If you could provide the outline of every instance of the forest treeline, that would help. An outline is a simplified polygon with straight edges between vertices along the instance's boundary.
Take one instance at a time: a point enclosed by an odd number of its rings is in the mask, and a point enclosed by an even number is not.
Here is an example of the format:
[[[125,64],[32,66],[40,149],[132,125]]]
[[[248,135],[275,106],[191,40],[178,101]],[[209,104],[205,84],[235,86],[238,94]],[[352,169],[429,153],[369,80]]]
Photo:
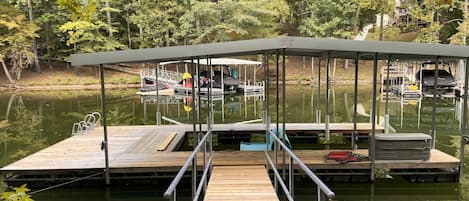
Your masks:
[[[39,59],[47,61],[56,60],[68,61],[69,55],[75,53],[83,53],[204,43],[273,37],[284,35],[352,39],[365,26],[373,24],[373,31],[379,40],[386,39],[386,35],[398,35],[402,33],[415,33],[414,41],[424,43],[448,43],[465,45],[467,40],[466,35],[469,30],[469,18],[467,8],[467,0],[291,0],[174,0],[170,1],[144,0],[1,0],[0,5],[0,62],[5,72],[10,72],[12,76],[8,75],[10,82],[20,78],[23,69],[31,65],[36,72],[41,72]]]

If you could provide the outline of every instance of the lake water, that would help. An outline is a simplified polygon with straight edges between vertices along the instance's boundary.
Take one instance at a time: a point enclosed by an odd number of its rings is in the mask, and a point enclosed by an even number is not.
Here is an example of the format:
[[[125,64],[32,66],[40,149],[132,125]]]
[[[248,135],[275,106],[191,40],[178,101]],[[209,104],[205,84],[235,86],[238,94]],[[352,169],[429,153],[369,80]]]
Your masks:
[[[82,120],[86,113],[100,110],[100,95],[98,90],[83,91],[20,92],[15,94],[4,92],[0,94],[0,124],[0,165],[3,166],[22,158],[70,136],[73,123]],[[391,179],[380,178],[373,184],[330,184],[331,189],[336,192],[338,200],[469,200],[469,170],[465,172],[460,183],[411,183],[399,177]],[[86,183],[78,187],[63,187],[58,189],[36,194],[32,197],[37,201],[112,200],[126,201],[163,200],[162,195],[170,180],[162,180],[155,184],[103,187],[87,187]],[[108,125],[151,125],[156,123],[156,104],[142,100],[134,88],[124,90],[107,90]],[[432,98],[407,101],[389,100],[390,123],[397,132],[417,132],[430,133],[431,128]],[[436,147],[449,154],[457,156],[459,149],[460,122],[462,103],[456,98],[438,98],[437,107],[437,136]],[[229,123],[260,119],[262,115],[264,106],[264,97],[245,97],[241,95],[233,95],[214,101],[214,111],[215,123]],[[286,95],[286,122],[316,123],[317,97],[317,88],[289,86]],[[352,122],[353,114],[353,88],[349,86],[335,86],[330,91],[329,110],[331,122]],[[190,99],[176,98],[160,100],[167,103],[159,106],[162,115],[180,122],[191,123],[193,110]],[[359,91],[359,122],[370,122],[371,88],[360,86]],[[295,187],[296,200],[314,200],[315,191],[311,182],[306,179],[297,179]],[[272,89],[269,105],[271,113],[271,119],[275,122],[275,89]],[[189,181],[184,182],[178,192],[184,199],[190,194]],[[383,119],[385,108],[384,99],[379,102],[379,120]],[[320,107],[322,112],[321,121],[324,121],[325,101],[323,89]],[[205,121],[207,102],[201,101],[203,121]],[[6,125],[4,120],[9,120]]]

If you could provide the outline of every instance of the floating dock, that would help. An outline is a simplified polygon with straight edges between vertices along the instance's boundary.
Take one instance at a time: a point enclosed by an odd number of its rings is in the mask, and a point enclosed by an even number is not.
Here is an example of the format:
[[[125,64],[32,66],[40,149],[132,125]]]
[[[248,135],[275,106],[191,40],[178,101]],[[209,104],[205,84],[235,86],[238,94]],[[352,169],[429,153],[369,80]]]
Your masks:
[[[192,125],[168,125],[152,126],[114,126],[108,127],[109,143],[109,165],[111,174],[120,174],[161,173],[170,174],[177,172],[191,153],[190,151],[176,151],[184,139],[186,133],[192,133]],[[32,178],[61,179],[68,178],[63,175],[86,174],[91,174],[101,171],[105,168],[104,151],[101,150],[101,143],[103,139],[103,130],[100,126],[86,134],[71,137],[4,167],[0,170],[2,174],[13,175],[6,178],[7,181],[27,181]],[[329,174],[335,170],[371,170],[371,162],[367,160],[358,162],[342,163],[325,159],[330,150],[294,150],[295,154],[308,166],[319,173],[323,170]],[[430,160],[424,161],[375,161],[376,168],[427,170],[458,168],[459,159],[433,148]],[[215,151],[213,166],[221,166],[265,165],[265,157],[263,152],[237,151]],[[213,132],[246,133],[253,133],[265,131],[265,124],[219,124],[213,126]],[[325,124],[299,123],[290,123],[286,125],[286,130],[289,135],[306,131],[314,133],[324,133]],[[330,128],[332,133],[350,134],[353,130],[353,124],[331,123]],[[371,125],[366,123],[358,123],[358,133],[368,135],[371,131]],[[368,149],[358,149],[353,152],[366,156],[368,155]],[[377,127],[377,133],[383,133],[383,127]],[[203,167],[200,158],[198,166]],[[112,179],[120,178],[116,176]]]

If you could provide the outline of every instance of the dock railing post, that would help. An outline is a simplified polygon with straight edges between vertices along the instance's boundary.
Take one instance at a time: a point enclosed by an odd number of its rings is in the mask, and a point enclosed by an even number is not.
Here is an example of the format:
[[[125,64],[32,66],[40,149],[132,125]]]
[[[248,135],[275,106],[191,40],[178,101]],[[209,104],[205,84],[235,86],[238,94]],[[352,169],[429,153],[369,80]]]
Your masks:
[[[469,58],[465,58],[465,69],[464,84],[463,107],[463,111],[461,127],[461,134],[460,153],[460,157],[459,174],[459,178],[461,178],[463,171],[464,166],[464,162],[465,156],[464,158],[465,151],[465,147],[466,143],[464,137],[465,139],[466,134],[467,118],[467,112],[468,102],[467,104],[468,98],[468,88],[469,82],[468,84],[469,76]]]
[[[108,143],[107,122],[106,108],[105,91],[104,70],[103,64],[99,64],[100,74],[101,92],[101,96],[102,116],[102,120],[103,120],[102,124],[103,126],[104,140],[102,143],[102,148],[104,148],[105,156],[105,181],[106,185],[110,185],[109,161]]]
[[[377,103],[376,98],[376,93],[377,75],[378,57],[378,53],[375,53],[373,59],[373,72],[372,99],[372,111],[371,116],[372,122],[371,120],[372,129],[372,133],[371,144],[369,152],[371,152],[372,153],[370,158],[372,163],[371,166],[371,181],[375,181],[375,144],[376,124],[376,107]]]

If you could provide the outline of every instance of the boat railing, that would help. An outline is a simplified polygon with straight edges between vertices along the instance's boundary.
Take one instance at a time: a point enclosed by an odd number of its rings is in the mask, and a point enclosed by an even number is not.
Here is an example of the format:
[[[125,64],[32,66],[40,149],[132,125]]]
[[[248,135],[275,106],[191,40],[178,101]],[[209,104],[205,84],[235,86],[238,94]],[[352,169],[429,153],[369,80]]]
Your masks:
[[[317,190],[317,200],[323,200],[323,194],[329,199],[333,199],[335,197],[335,193],[325,184],[322,181],[316,174],[311,171],[311,169],[306,166],[293,152],[288,146],[284,144],[280,138],[271,130],[270,133],[275,141],[275,144],[277,144],[288,154],[289,158],[288,188],[284,180],[288,179],[284,175],[283,179],[279,172],[277,164],[274,164],[267,150],[264,151],[266,159],[273,171],[275,179],[280,185],[285,195],[289,201],[294,201],[294,163],[296,163],[301,170],[303,170],[306,175],[316,184]]]
[[[192,192],[192,200],[195,201],[199,200],[199,198],[203,190],[206,191],[209,174],[212,168],[213,153],[212,138],[212,131],[210,130],[205,134],[181,168],[167,189],[164,193],[164,197],[170,200],[175,201],[177,196],[177,187],[187,170],[192,165],[193,169]],[[203,157],[202,156],[203,163],[203,170],[202,177],[197,185],[197,178],[195,175],[197,171],[197,154],[202,151]],[[208,143],[209,151],[207,152],[207,143]],[[207,154],[209,152],[208,159],[207,159]]]
[[[167,70],[163,67],[158,67],[158,79],[167,82],[179,82],[182,78],[183,74],[181,73]],[[145,69],[141,69],[140,74],[142,81],[144,77],[154,78],[155,76],[155,70]]]

